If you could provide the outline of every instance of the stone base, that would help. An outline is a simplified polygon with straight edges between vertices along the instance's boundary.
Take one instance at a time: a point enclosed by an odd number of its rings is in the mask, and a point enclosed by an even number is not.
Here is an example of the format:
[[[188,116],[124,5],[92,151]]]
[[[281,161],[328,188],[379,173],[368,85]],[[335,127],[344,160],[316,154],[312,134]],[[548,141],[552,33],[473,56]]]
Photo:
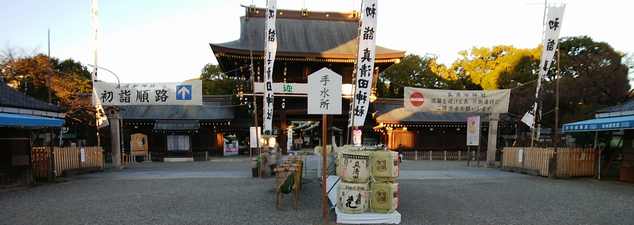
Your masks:
[[[188,158],[164,158],[164,162],[193,162],[194,160],[193,156]]]
[[[101,172],[102,170],[100,166],[91,166],[89,167],[85,167],[75,168],[64,170],[62,172],[62,176],[66,177],[78,175],[76,174],[84,174],[88,173]]]
[[[527,168],[523,167],[511,166],[505,166],[501,169],[504,171],[520,173],[525,174],[536,176],[539,176],[539,170],[535,169]]]

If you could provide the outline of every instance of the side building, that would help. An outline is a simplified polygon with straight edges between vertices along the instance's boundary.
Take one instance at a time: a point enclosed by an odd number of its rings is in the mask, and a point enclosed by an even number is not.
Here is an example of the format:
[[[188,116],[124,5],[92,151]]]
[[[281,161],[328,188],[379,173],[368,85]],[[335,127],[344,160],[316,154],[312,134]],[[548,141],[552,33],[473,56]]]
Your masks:
[[[42,101],[22,93],[8,86],[4,81],[4,79],[0,79],[0,188],[31,184],[35,182],[33,167],[32,150],[34,146],[35,139],[39,136],[45,137],[43,142],[43,146],[52,146],[55,141],[54,137],[51,133],[59,133],[59,129],[64,123],[65,114],[63,113],[65,109]]]

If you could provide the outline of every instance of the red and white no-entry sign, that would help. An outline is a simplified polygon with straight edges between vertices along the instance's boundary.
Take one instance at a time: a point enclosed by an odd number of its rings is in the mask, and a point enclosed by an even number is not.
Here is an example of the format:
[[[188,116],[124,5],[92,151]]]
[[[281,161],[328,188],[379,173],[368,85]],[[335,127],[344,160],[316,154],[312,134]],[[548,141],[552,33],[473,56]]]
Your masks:
[[[413,92],[410,97],[410,101],[413,106],[418,107],[424,104],[424,99],[425,101],[423,94],[422,94],[419,92]]]

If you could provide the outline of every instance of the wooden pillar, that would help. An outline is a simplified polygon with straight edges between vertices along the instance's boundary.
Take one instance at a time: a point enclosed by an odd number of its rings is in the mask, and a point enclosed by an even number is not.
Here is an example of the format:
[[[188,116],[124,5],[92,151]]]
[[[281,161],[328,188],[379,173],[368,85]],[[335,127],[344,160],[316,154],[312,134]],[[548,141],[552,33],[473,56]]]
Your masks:
[[[278,131],[278,134],[277,141],[279,144],[281,150],[281,154],[283,155],[287,155],[287,150],[288,152],[287,145],[288,135],[292,136],[292,132],[291,134],[287,133],[287,126],[288,128],[286,117],[286,112],[285,110],[281,110],[280,118],[281,122],[281,127]]]
[[[324,136],[324,140],[326,144],[327,145],[332,145],[332,137],[334,133],[334,130],[332,129],[333,119],[333,115],[327,115],[327,124],[326,129],[330,128],[330,131],[328,132],[326,132],[325,138]]]

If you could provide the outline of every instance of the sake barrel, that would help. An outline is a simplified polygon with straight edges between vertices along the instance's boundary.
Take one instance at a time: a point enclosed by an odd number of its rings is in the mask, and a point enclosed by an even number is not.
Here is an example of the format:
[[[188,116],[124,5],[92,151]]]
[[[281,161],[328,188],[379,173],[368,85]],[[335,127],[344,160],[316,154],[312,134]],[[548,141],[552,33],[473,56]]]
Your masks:
[[[372,175],[376,181],[395,181],[400,173],[400,165],[398,152],[394,151],[375,151],[371,153]]]
[[[348,150],[342,153],[341,160],[337,168],[339,177],[344,181],[348,182],[361,183],[367,182],[370,174],[369,162],[370,154],[367,152],[356,150]]]
[[[339,166],[343,160],[342,159],[343,152],[350,150],[359,150],[359,148],[351,145],[345,145],[343,146],[338,148],[338,150],[334,156],[335,158],[334,160],[335,164],[335,168],[339,168]],[[338,176],[340,175],[338,169],[335,170],[335,171]]]
[[[314,153],[315,155],[319,154],[323,154],[323,146],[315,146],[314,149]],[[332,146],[331,145],[327,145],[326,154],[327,155],[329,155],[330,154],[332,150]]]
[[[368,183],[352,183],[341,181],[338,186],[337,203],[337,207],[341,212],[351,214],[358,214],[367,211],[369,204],[369,187]]]
[[[371,193],[370,204],[370,208],[371,212],[376,213],[392,213],[398,208],[399,188],[398,183],[388,182],[371,182],[370,185]]]

